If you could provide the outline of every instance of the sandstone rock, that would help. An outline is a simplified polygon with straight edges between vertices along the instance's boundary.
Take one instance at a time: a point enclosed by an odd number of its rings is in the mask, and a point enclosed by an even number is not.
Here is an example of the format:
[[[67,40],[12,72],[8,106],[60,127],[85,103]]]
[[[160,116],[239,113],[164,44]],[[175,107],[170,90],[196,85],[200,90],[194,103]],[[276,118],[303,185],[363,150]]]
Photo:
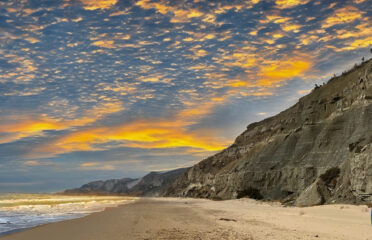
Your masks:
[[[301,193],[295,202],[295,205],[300,207],[307,206],[318,205],[323,203],[323,199],[318,190],[318,181],[316,181],[313,183],[303,191]]]

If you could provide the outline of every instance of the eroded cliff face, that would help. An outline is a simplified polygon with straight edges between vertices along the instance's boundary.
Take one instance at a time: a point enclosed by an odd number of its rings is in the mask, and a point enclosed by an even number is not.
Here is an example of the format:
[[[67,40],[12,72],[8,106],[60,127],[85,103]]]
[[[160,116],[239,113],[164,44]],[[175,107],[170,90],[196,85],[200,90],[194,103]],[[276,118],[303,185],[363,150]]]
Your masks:
[[[254,189],[259,191],[264,199],[278,199],[288,203],[304,206],[332,202],[341,202],[372,201],[372,59],[339,77],[333,78],[326,84],[313,90],[309,95],[301,98],[297,104],[275,116],[256,123],[250,124],[244,132],[236,138],[234,144],[221,152],[198,163],[183,174],[168,191],[166,195],[226,199],[235,198]],[[319,177],[331,168],[338,168],[340,172],[330,183],[326,183]]]

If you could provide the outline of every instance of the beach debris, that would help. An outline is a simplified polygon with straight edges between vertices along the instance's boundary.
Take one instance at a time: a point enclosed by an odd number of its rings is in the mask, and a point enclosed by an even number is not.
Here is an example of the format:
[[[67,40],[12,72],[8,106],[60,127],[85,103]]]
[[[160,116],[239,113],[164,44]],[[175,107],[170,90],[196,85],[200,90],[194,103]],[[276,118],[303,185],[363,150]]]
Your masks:
[[[225,221],[230,221],[237,222],[237,220],[236,219],[228,218],[221,218],[218,220]]]

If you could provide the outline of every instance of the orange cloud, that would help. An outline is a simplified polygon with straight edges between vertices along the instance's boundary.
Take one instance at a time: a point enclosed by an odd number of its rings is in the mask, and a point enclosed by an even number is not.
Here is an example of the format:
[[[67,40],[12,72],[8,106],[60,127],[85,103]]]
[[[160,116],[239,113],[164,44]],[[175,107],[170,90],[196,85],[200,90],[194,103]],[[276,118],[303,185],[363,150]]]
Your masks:
[[[35,161],[31,160],[30,161],[26,161],[24,164],[28,166],[37,166],[42,165],[39,161]]]
[[[52,130],[62,130],[80,126],[84,126],[88,124],[92,123],[106,116],[123,110],[122,103],[118,102],[106,102],[108,103],[103,103],[85,111],[82,117],[71,120],[57,119],[50,118],[46,116],[34,117],[25,117],[18,120],[12,121],[12,123],[0,124],[0,133],[7,133],[11,135],[1,140],[0,141],[2,143],[14,141],[21,138],[32,136],[40,135],[43,131]]]
[[[360,19],[362,18],[362,14],[363,12],[356,8],[352,6],[346,6],[346,7],[338,9],[322,23],[322,28],[328,28],[338,24],[342,24],[354,22],[355,20]]]
[[[311,92],[312,89],[306,89],[304,90],[299,90],[296,92],[300,95],[305,95]]]
[[[225,55],[218,59],[218,62],[222,63],[224,66],[229,67],[240,67],[244,69],[247,69],[256,66],[257,62],[257,57],[255,53],[248,52],[237,50],[237,51],[231,54]]]
[[[59,130],[64,128],[56,122],[50,119],[44,119],[42,120],[26,120],[9,124],[0,125],[0,132],[7,133],[20,132],[20,136],[29,136],[29,134],[46,130]]]
[[[135,5],[139,6],[144,9],[156,9],[156,11],[164,15],[169,13],[173,14],[173,16],[170,21],[174,23],[189,22],[191,18],[203,17],[204,13],[197,9],[183,9],[178,7],[166,5],[168,4],[165,1],[153,2],[150,0],[139,0]]]
[[[33,44],[39,42],[40,42],[40,40],[33,37],[29,37],[25,38],[25,40]]]
[[[290,32],[291,32],[291,31],[296,33],[300,31],[298,30],[300,30],[302,26],[297,24],[283,24],[282,26],[281,24],[281,29],[282,27],[283,31]]]
[[[84,5],[84,9],[89,10],[103,9],[107,9],[111,7],[117,3],[119,1],[117,0],[80,0],[83,5]]]
[[[278,8],[283,9],[287,8],[291,8],[295,7],[299,5],[303,5],[309,2],[309,0],[276,0],[275,2]]]
[[[99,40],[101,41],[96,41],[91,44],[98,47],[109,48],[115,48],[115,42],[112,40]]]
[[[201,136],[200,134],[188,131],[181,121],[175,122],[162,119],[155,119],[151,120],[140,120],[122,125],[110,127],[101,127],[84,130],[76,131],[60,138],[53,142],[36,149],[37,152],[55,154],[76,151],[86,151],[103,149],[93,145],[103,143],[108,143],[113,141],[122,143],[122,146],[130,147],[149,148],[161,148],[184,147],[197,148],[209,151],[215,151],[223,149],[227,145],[227,141],[218,141],[212,136],[207,135]],[[85,166],[91,166],[89,164]]]
[[[105,145],[115,141],[115,146],[119,145],[128,147],[149,148],[166,148],[183,147],[201,149],[204,151],[217,151],[222,149],[228,145],[229,141],[217,138],[216,133],[212,130],[205,130],[202,134],[200,130],[194,131],[188,130],[189,126],[198,122],[198,120],[211,113],[217,105],[224,104],[229,99],[229,95],[225,95],[219,96],[215,95],[211,95],[201,100],[198,96],[194,96],[189,102],[184,102],[185,108],[168,119],[161,118],[155,119],[138,119],[132,122],[110,127],[92,127],[82,130],[76,130],[65,136],[60,137],[56,140],[46,144],[34,150],[33,154],[40,156],[40,153],[48,155],[48,156],[58,154],[75,151],[83,151],[102,150],[106,149]],[[191,91],[184,93],[193,96]]]
[[[366,48],[372,46],[372,36],[368,37],[355,40],[349,43],[348,46],[339,49],[334,47],[335,51],[339,51],[352,50],[360,48]]]
[[[80,164],[80,167],[90,167],[98,165],[98,163],[96,162],[86,162],[88,163],[84,163]]]
[[[224,85],[236,88],[243,87],[256,87],[257,85],[250,82],[239,80],[233,80],[229,81]]]
[[[264,86],[272,86],[291,79],[295,77],[301,76],[305,73],[311,68],[312,64],[309,60],[302,58],[294,58],[290,60],[284,60],[270,61],[266,64],[260,68],[258,75],[261,79],[258,82],[259,85]]]

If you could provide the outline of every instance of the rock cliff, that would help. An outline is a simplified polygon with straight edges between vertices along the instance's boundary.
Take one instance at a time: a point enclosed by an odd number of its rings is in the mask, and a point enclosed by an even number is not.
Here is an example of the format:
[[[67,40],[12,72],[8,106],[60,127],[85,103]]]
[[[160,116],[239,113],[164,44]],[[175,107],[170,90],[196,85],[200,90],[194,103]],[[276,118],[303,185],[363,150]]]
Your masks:
[[[67,194],[118,194],[122,195],[145,196],[159,196],[164,195],[166,191],[171,185],[180,175],[186,171],[186,168],[185,168],[164,172],[152,172],[139,179],[126,178],[120,179],[114,179],[103,181],[96,181],[88,183],[83,185],[79,188],[66,190],[62,193]]]
[[[372,201],[372,59],[337,77],[334,77],[322,86],[316,86],[310,94],[301,98],[295,105],[273,117],[249,125],[245,131],[239,136],[231,146],[221,152],[198,163],[181,175],[168,190],[166,195],[223,199],[229,199],[245,196],[275,200],[280,200],[289,204],[304,206],[335,202],[353,202]]]

